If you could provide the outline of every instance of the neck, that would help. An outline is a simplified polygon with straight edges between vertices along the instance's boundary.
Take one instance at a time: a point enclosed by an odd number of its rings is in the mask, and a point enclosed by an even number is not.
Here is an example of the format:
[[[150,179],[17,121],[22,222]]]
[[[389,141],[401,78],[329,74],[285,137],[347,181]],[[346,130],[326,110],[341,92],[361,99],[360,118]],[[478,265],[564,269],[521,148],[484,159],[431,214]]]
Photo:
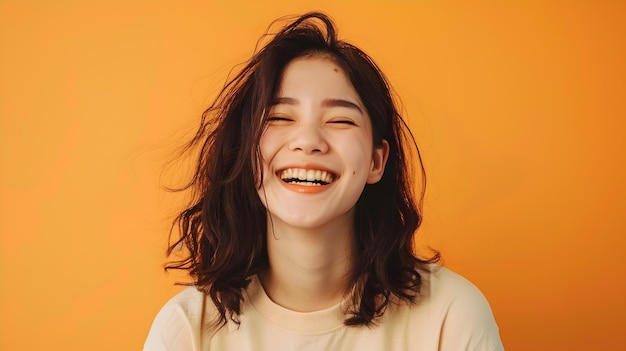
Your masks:
[[[276,303],[291,310],[302,312],[311,312],[331,307],[340,302],[347,292],[354,259],[354,239],[351,220],[348,224],[345,218],[337,223],[332,223],[322,228],[309,229],[293,228],[275,220],[268,230],[267,243],[269,262],[269,269],[259,276],[267,295]]]

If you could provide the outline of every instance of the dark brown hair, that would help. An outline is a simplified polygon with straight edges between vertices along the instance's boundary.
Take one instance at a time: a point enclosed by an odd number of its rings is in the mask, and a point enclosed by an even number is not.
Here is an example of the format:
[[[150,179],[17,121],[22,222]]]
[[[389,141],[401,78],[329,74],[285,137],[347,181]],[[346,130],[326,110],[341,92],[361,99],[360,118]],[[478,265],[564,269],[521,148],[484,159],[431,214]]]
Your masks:
[[[190,182],[182,190],[192,190],[190,206],[180,213],[173,224],[180,228],[180,237],[169,242],[168,256],[183,244],[186,249],[185,258],[170,263],[165,269],[187,269],[197,288],[208,294],[219,312],[219,324],[223,325],[229,318],[237,323],[243,298],[242,291],[250,282],[250,277],[268,267],[266,244],[267,213],[258,196],[257,183],[261,163],[259,141],[285,66],[295,58],[311,55],[320,55],[331,58],[342,67],[364,104],[371,119],[374,145],[380,146],[383,138],[389,142],[389,157],[382,180],[366,186],[356,205],[354,219],[354,228],[358,254],[351,278],[352,302],[345,325],[369,325],[382,315],[392,295],[408,302],[415,302],[422,282],[417,267],[439,259],[438,252],[430,259],[419,259],[414,248],[414,235],[421,222],[421,204],[424,192],[425,178],[419,151],[411,134],[399,113],[386,78],[370,57],[358,48],[338,39],[333,22],[324,14],[312,12],[299,17],[275,34],[268,34],[263,38],[270,39],[223,88],[211,106],[203,113],[200,128],[185,149],[199,148],[197,166]],[[416,199],[410,174],[411,166],[414,162],[418,165],[421,190]],[[413,148],[416,158],[406,153]]]

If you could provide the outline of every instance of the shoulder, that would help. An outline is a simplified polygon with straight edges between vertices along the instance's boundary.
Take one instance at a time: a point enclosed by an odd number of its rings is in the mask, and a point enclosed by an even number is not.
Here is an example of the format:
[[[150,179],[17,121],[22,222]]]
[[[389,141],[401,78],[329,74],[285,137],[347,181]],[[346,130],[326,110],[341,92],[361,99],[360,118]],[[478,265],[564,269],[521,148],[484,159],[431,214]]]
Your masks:
[[[424,285],[429,294],[431,299],[437,300],[441,302],[463,304],[461,305],[469,304],[473,305],[477,303],[484,307],[487,302],[483,294],[474,284],[464,277],[444,267],[435,265],[431,265],[425,270],[423,275],[425,279]]]
[[[440,350],[456,350],[460,349],[473,350],[503,350],[499,334],[499,330],[494,318],[490,305],[481,291],[471,282],[455,272],[441,266],[431,265],[424,272],[424,289],[423,293],[424,301],[428,306],[429,313],[440,325]]]
[[[194,287],[188,287],[170,299],[160,310],[154,320],[144,345],[144,350],[156,351],[165,350],[196,350],[199,343],[200,332],[203,321],[203,314],[207,306],[205,294]]]

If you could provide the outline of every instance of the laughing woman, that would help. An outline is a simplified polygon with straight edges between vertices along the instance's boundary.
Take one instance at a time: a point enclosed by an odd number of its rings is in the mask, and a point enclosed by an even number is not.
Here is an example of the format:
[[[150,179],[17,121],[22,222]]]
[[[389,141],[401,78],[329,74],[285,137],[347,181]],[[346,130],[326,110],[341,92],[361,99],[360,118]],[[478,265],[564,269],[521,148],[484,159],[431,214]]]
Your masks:
[[[168,268],[187,270],[195,282],[168,302],[158,313],[145,343],[145,350],[489,350],[503,350],[491,309],[480,291],[464,278],[436,264],[439,257],[419,257],[414,248],[414,236],[421,221],[421,199],[424,191],[414,195],[410,161],[420,159],[414,140],[398,112],[385,77],[368,55],[353,45],[338,39],[331,19],[320,13],[307,13],[286,26],[273,37],[222,90],[213,104],[205,111],[200,128],[187,148],[200,148],[196,169],[189,187],[195,195],[190,204],[176,219],[182,235],[171,243],[169,254],[182,245],[188,255]]]

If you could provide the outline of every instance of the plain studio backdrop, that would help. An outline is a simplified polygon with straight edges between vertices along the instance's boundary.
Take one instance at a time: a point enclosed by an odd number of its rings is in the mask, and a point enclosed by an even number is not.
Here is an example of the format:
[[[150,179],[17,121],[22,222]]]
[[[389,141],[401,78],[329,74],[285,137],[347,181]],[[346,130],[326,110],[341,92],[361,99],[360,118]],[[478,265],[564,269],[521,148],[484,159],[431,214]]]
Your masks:
[[[620,1],[320,1],[311,6],[303,1],[128,1],[88,0],[0,1],[0,350],[138,350],[159,307],[181,288],[171,285],[181,275],[165,275],[162,270],[169,225],[185,196],[163,192],[162,186],[180,184],[189,164],[166,165],[225,80],[231,68],[251,55],[256,42],[274,18],[314,10],[324,10],[337,21],[341,37],[358,44],[379,63],[398,93],[423,154],[429,181],[420,245],[430,245],[442,251],[444,264],[475,282],[490,301],[507,350],[621,350],[626,348],[625,218],[626,53],[626,6]]]

